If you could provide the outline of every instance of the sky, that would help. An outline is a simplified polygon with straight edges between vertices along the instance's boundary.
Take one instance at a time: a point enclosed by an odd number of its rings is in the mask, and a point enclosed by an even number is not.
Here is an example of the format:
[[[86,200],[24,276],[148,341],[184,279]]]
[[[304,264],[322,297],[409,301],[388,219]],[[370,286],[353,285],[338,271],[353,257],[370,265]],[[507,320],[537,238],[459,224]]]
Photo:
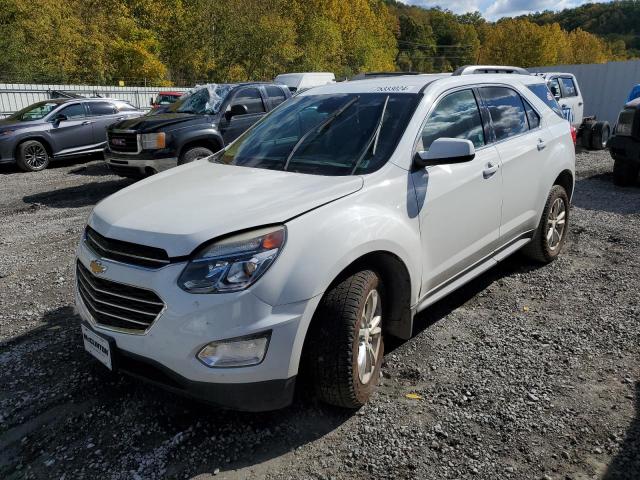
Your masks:
[[[496,20],[502,17],[509,16],[516,16],[533,12],[547,10],[561,10],[567,8],[571,8],[582,5],[586,3],[595,3],[587,0],[481,0],[402,0],[404,3],[428,7],[440,6],[456,13],[463,13],[476,11],[480,11],[487,20]]]

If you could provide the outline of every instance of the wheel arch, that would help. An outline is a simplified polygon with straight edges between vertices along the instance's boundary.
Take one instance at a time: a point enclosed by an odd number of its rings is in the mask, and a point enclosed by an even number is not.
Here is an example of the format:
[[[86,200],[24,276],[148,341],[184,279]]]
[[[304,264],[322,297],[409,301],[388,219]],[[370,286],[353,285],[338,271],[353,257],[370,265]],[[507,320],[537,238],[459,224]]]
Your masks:
[[[570,201],[572,198],[574,187],[574,178],[573,174],[569,169],[565,169],[557,176],[552,185],[559,185],[563,187],[567,193]]]
[[[403,339],[411,338],[413,317],[411,309],[411,278],[409,270],[401,258],[389,251],[377,250],[362,255],[354,260],[339,272],[328,286],[322,296],[326,295],[329,290],[346,278],[362,270],[372,270],[380,277],[383,288],[382,294],[383,298],[383,316],[385,320],[383,326],[385,332]],[[315,320],[315,312],[306,331]]]
[[[46,149],[48,154],[51,159],[54,157],[54,152],[53,147],[50,142],[50,141],[43,137],[39,136],[26,136],[17,142],[14,148],[14,158],[17,159],[19,146],[28,141],[37,141],[41,143]]]
[[[224,148],[224,143],[221,138],[215,135],[204,135],[202,136],[198,136],[186,138],[183,142],[179,148],[177,153],[177,157],[180,158],[184,152],[190,148],[197,147],[202,147],[207,148],[213,151],[214,153]]]
[[[400,257],[390,251],[376,250],[362,255],[354,260],[337,274],[322,295],[322,298],[335,286],[351,275],[363,270],[372,270],[380,277],[383,288],[381,293],[383,298],[383,328],[384,332],[398,338],[406,340],[411,337],[413,326],[413,313],[411,309],[411,279],[409,270]],[[310,349],[308,344],[309,334],[317,326],[320,319],[316,312],[322,300],[319,300],[315,307],[314,312],[304,331],[302,344],[298,354],[293,353],[298,362],[297,369],[299,374],[306,375],[307,369],[305,362],[313,359],[308,358]]]

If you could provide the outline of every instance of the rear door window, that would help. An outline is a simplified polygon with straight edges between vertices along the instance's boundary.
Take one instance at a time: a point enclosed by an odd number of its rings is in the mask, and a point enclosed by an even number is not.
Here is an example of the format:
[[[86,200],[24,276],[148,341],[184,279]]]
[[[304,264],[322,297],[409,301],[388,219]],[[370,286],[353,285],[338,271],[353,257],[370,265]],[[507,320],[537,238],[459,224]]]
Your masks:
[[[265,112],[265,108],[262,97],[259,90],[256,88],[246,88],[237,93],[232,103],[233,104],[238,104],[246,106],[247,110],[247,114],[257,114]]]
[[[489,111],[497,142],[527,132],[529,128],[526,114],[522,99],[516,91],[506,87],[482,87],[480,90]]]
[[[114,105],[109,102],[89,102],[87,103],[89,110],[91,116],[98,116],[111,115],[116,113],[116,109],[115,109]]]
[[[286,100],[285,92],[279,87],[273,86],[266,86],[265,89],[268,97],[271,104],[271,108],[274,108]]]
[[[422,131],[421,140],[422,145],[417,146],[419,150],[428,150],[435,139],[443,137],[467,139],[471,141],[477,149],[485,144],[485,140],[483,126],[476,98],[472,90],[466,89],[449,94],[440,101],[431,113]]]

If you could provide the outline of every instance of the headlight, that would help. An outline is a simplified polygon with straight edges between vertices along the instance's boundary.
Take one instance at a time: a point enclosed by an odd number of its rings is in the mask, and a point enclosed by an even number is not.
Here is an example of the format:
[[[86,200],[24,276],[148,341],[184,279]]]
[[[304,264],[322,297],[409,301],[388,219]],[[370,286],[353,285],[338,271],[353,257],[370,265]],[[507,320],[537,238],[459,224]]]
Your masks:
[[[625,109],[620,113],[617,124],[615,130],[615,134],[621,136],[631,136],[632,133],[633,117],[634,119],[635,109]]]
[[[286,230],[284,226],[278,226],[253,231],[233,236],[207,246],[200,250],[188,264],[178,280],[178,285],[184,290],[191,293],[222,293],[239,291],[247,288],[260,278],[273,263],[283,247],[286,236]]]
[[[166,136],[164,132],[159,133],[141,134],[141,141],[142,149],[160,149],[165,148],[166,144]]]

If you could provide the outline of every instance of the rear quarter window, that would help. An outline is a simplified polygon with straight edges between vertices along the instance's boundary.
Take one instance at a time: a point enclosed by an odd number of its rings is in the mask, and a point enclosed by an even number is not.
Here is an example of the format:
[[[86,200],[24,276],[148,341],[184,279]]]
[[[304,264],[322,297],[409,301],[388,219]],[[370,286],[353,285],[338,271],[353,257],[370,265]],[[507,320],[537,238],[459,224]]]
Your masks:
[[[535,84],[533,85],[527,85],[528,89],[533,93],[541,100],[551,108],[556,114],[562,118],[564,118],[562,111],[558,103],[549,89],[546,84]]]

